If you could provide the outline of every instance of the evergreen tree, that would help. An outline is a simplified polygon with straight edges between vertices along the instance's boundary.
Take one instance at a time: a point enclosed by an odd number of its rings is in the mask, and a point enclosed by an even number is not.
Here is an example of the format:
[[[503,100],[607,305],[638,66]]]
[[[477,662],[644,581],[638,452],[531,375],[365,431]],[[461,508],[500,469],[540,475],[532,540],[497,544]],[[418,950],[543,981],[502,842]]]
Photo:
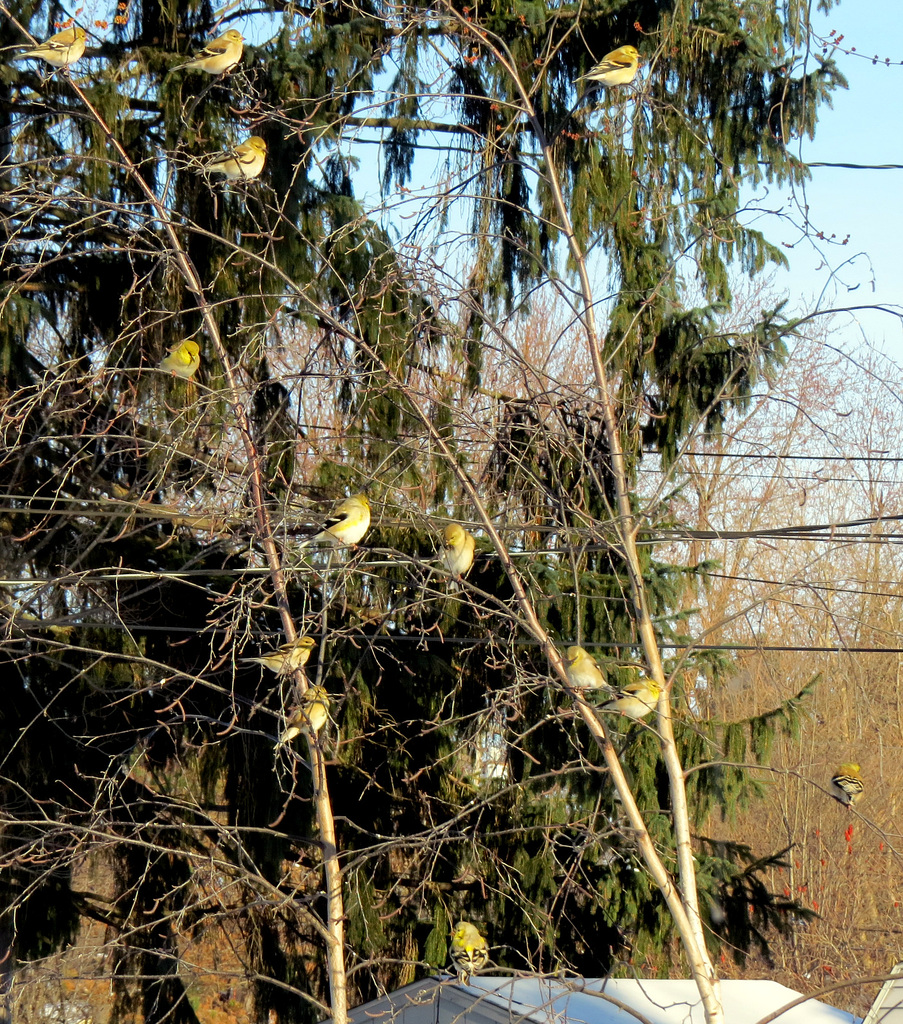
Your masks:
[[[67,72],[20,62],[2,71],[4,254],[0,355],[4,394],[2,459],[5,658],[15,694],[4,714],[3,943],[20,967],[71,939],[79,919],[103,923],[115,953],[115,1019],[194,1021],[183,965],[187,943],[219,925],[251,979],[256,1013],[290,1020],[336,1013],[335,958],[324,962],[323,947],[343,936],[352,1003],[446,963],[449,922],[478,916],[501,966],[600,974],[667,948],[674,924],[643,869],[591,724],[597,718],[552,676],[539,635],[592,650],[612,683],[625,683],[645,651],[636,613],[637,572],[659,645],[689,642],[686,609],[702,566],[667,564],[647,546],[636,570],[625,542],[624,492],[644,538],[673,523],[666,499],[646,508],[635,491],[642,458],[672,461],[699,421],[714,429],[778,360],[793,325],[771,310],[744,335],[719,331],[732,266],[752,273],[783,258],[761,233],[738,222],[741,184],[804,179],[786,145],[814,128],[818,107],[842,80],[829,57],[811,57],[805,4],[620,1],[553,9],[530,3],[431,8],[328,4],[311,9],[144,3],[92,24],[87,55]],[[697,722],[689,695],[701,676],[712,686],[730,665],[701,657],[673,663],[676,744],[683,764],[765,757],[770,728],[793,723],[794,705],[744,725]],[[290,623],[324,640],[306,672],[333,694],[333,720],[316,744],[272,752],[294,685],[235,659],[276,643]],[[533,289],[554,289],[597,352],[595,386],[563,385],[519,348],[517,332]],[[674,805],[656,734],[645,725],[612,726],[643,821],[669,869],[675,861]],[[706,893],[732,914],[760,906],[763,926],[780,920],[761,878],[775,852],[716,847],[701,838],[695,851]],[[333,499],[367,488],[375,522],[359,550],[325,554],[298,543]],[[571,81],[615,43],[637,45],[647,64],[634,85],[578,101]],[[451,517],[478,524],[488,536],[466,581],[451,581],[433,568],[442,525]],[[695,822],[751,797],[743,771],[717,767],[691,775]],[[202,160],[256,134],[267,142],[267,164],[259,179],[211,184]],[[222,77],[177,68],[211,36],[237,26],[246,35],[242,63]],[[3,46],[45,37],[66,23],[56,5],[16,4],[2,19]],[[188,338],[200,343],[201,367],[189,381],[157,369],[167,350]],[[446,151],[443,183],[413,204],[437,137]],[[517,384],[490,394],[482,376],[501,352]],[[378,185],[359,152],[380,153],[384,209],[358,199]],[[105,891],[86,890],[85,851],[110,871]],[[703,307],[684,305],[684,259],[691,259]],[[733,920],[726,934],[751,946],[763,931]],[[337,856],[328,857],[324,798],[337,824]],[[342,868],[343,913],[336,914],[334,882],[322,864]],[[613,282],[610,295],[595,294],[590,277]]]

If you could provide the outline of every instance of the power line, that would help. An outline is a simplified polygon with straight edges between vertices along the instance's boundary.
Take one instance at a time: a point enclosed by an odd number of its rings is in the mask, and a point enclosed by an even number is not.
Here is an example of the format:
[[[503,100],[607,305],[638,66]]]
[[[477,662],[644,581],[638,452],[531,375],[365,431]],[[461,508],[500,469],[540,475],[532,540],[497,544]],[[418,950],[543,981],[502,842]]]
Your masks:
[[[703,451],[687,451],[682,454],[689,456],[711,458],[729,458],[798,461],[831,461],[854,462],[879,462],[898,463],[903,462],[903,457],[898,457],[879,455],[858,456],[844,455],[798,455],[771,453],[709,452]]]
[[[903,514],[894,515],[869,517],[838,523],[826,523],[811,525],[800,525],[744,531],[740,530],[703,530],[679,527],[672,529],[656,528],[655,535],[659,539],[697,540],[754,539],[793,539],[835,541],[860,540],[867,542],[903,543],[903,535],[876,535],[872,533],[848,533],[842,532],[858,527],[877,525],[881,523],[901,522]]]
[[[873,596],[894,599],[903,599],[903,590],[899,592],[875,591],[836,586],[829,583],[818,583],[800,580],[784,581],[711,572],[701,573],[709,578],[746,583],[752,583],[786,588],[791,587],[796,587],[807,590],[822,591],[833,594],[851,594],[857,596]],[[899,585],[903,588],[903,580]]]
[[[730,476],[731,481],[766,480],[788,484],[800,482],[811,482],[815,484],[841,483],[843,484],[900,485],[903,480],[896,478],[886,478],[859,476],[849,476],[845,477],[821,475],[817,471],[810,474],[802,475],[794,475],[788,474],[776,475],[768,472],[756,473],[737,473]],[[695,470],[682,468],[681,472],[689,478],[707,480],[712,479],[702,470]],[[667,470],[660,469],[642,470],[653,475],[670,475]]]
[[[661,639],[658,643],[659,649],[674,651],[812,653],[859,654],[903,654],[903,647],[879,646],[854,646],[843,643],[815,645],[748,643],[679,643]],[[473,648],[499,644],[493,637],[439,636],[417,633],[404,633],[376,635],[340,630],[331,635],[337,639],[349,640],[357,647],[363,644],[373,647],[385,647],[398,644],[469,646]],[[64,625],[149,635],[157,633],[211,636],[230,634],[228,628],[199,630],[188,627],[140,625],[85,621],[77,623],[59,623]],[[588,650],[622,650],[641,647],[639,642],[596,642],[584,641],[583,646]],[[24,643],[42,643],[43,637],[29,635],[0,642],[0,650],[8,649]],[[537,649],[541,646],[538,640],[526,638],[506,638],[503,645]],[[280,635],[277,630],[266,633],[254,633],[255,637],[265,640]],[[123,652],[117,652],[118,659],[141,661],[142,657],[137,654],[133,657]],[[32,624],[37,631],[58,624],[48,621]],[[53,644],[54,651],[69,646],[56,640]],[[556,642],[564,644],[569,641],[565,638]],[[311,631],[310,636],[316,638],[320,635]],[[75,645],[75,650],[84,650],[79,645]]]
[[[844,162],[814,161],[811,162],[807,161],[801,165],[807,168],[833,168],[863,170],[896,170],[903,169],[903,164],[887,163],[889,164],[863,164]]]

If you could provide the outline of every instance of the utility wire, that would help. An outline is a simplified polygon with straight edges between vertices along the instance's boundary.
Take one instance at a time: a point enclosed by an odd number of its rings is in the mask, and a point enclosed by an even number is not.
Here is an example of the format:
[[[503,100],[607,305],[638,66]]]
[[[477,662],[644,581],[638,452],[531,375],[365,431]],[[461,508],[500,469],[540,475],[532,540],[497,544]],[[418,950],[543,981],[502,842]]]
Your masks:
[[[850,645],[840,641],[836,644],[808,645],[727,642],[719,644],[668,641],[663,639],[658,643],[662,649],[676,651],[746,652],[830,653],[841,654],[903,654],[903,647]],[[358,647],[363,644],[379,647],[407,643],[423,646],[440,645],[479,647],[496,644],[492,637],[436,636],[422,633],[378,635],[341,631],[340,636]],[[124,625],[106,622],[79,622],[78,628],[94,628],[140,635],[159,633],[177,635],[198,636],[199,630],[189,627]],[[587,650],[624,650],[639,645],[627,642],[595,642],[585,641],[583,645]],[[37,635],[0,641],[0,650],[8,650],[24,643],[40,643],[43,639]],[[539,641],[527,638],[513,638],[505,642],[520,648],[540,649]],[[230,631],[223,629],[203,630],[203,636],[227,635]],[[55,625],[50,620],[33,625],[36,631]],[[275,630],[268,633],[262,632],[254,635],[263,638],[281,635]],[[131,659],[127,654],[117,653],[119,660],[141,660],[140,654]],[[53,645],[57,649],[66,645],[57,642]],[[310,635],[316,638],[318,634],[313,631]]]

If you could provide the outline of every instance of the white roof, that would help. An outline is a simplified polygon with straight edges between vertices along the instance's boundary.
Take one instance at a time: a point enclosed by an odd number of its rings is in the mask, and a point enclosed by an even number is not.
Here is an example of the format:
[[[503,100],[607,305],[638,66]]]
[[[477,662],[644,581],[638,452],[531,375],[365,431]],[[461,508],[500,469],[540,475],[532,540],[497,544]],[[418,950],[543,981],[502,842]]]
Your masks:
[[[429,979],[405,987],[384,998],[356,1008],[350,1015],[354,1024],[637,1024],[704,1024],[704,1013],[695,984],[689,980],[583,979],[564,980],[478,976],[466,988],[453,979]],[[721,981],[721,993],[727,1024],[753,1024],[799,998],[801,994],[770,980],[731,981]],[[859,1017],[816,1000],[808,1000],[775,1018],[775,1024],[861,1024]]]
[[[895,965],[891,970],[892,977],[885,982],[862,1024],[901,1024],[903,1020],[903,961]]]

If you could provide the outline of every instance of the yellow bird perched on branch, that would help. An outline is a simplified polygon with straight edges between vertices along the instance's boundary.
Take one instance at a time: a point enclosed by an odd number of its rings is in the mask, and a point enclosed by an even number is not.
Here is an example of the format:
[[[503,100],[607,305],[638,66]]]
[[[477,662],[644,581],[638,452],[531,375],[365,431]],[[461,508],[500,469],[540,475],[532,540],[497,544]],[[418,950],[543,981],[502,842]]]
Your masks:
[[[243,51],[243,36],[237,29],[229,29],[220,36],[210,42],[192,59],[171,69],[171,71],[184,70],[200,70],[212,75],[220,75],[234,68],[240,61]]]
[[[607,686],[605,679],[593,657],[581,647],[576,645],[567,648],[565,661],[568,680],[575,689],[584,690],[611,689]]]
[[[462,984],[468,985],[470,975],[479,971],[486,965],[489,959],[488,943],[473,924],[463,920],[458,922],[452,935],[450,955]]]
[[[662,689],[657,682],[642,674],[638,680],[627,685],[620,690],[617,699],[603,705],[601,710],[615,712],[637,721],[647,716],[655,710]]]
[[[28,51],[18,55],[13,59],[41,58],[57,68],[66,67],[81,58],[86,47],[87,33],[85,29],[79,26],[73,26],[57,33]]]
[[[639,65],[639,52],[631,45],[626,45],[618,48],[605,55],[601,60],[590,68],[587,72],[576,79],[576,83],[588,83],[584,90],[584,94],[601,86],[608,87],[628,84],[633,81],[636,76]]]
[[[316,645],[316,641],[308,636],[301,636],[274,649],[257,656],[241,658],[243,663],[257,663],[280,675],[288,675],[303,667],[309,659]]]
[[[330,697],[323,686],[311,686],[305,692],[301,699],[300,706],[289,719],[276,745],[277,749],[288,743],[302,732],[307,732],[314,738],[329,719]]]
[[[451,523],[444,530],[444,541],[441,551],[442,563],[449,573],[457,577],[463,577],[470,569],[474,561],[475,543],[475,538],[458,523]]]
[[[250,180],[259,176],[265,165],[267,153],[267,143],[262,137],[254,135],[233,148],[217,154],[208,154],[199,173],[224,175],[227,180]]]
[[[187,340],[176,344],[169,349],[167,355],[162,358],[159,364],[160,369],[173,374],[178,377],[185,379],[191,379],[200,366],[200,347],[195,341]]]
[[[369,528],[371,517],[369,501],[365,494],[359,493],[342,501],[331,516],[324,522],[324,529],[305,543],[328,543],[334,545],[353,546],[361,540]]]
[[[831,795],[842,804],[851,808],[864,793],[864,785],[860,777],[860,766],[855,763],[845,763],[840,765],[837,771],[830,781]]]

